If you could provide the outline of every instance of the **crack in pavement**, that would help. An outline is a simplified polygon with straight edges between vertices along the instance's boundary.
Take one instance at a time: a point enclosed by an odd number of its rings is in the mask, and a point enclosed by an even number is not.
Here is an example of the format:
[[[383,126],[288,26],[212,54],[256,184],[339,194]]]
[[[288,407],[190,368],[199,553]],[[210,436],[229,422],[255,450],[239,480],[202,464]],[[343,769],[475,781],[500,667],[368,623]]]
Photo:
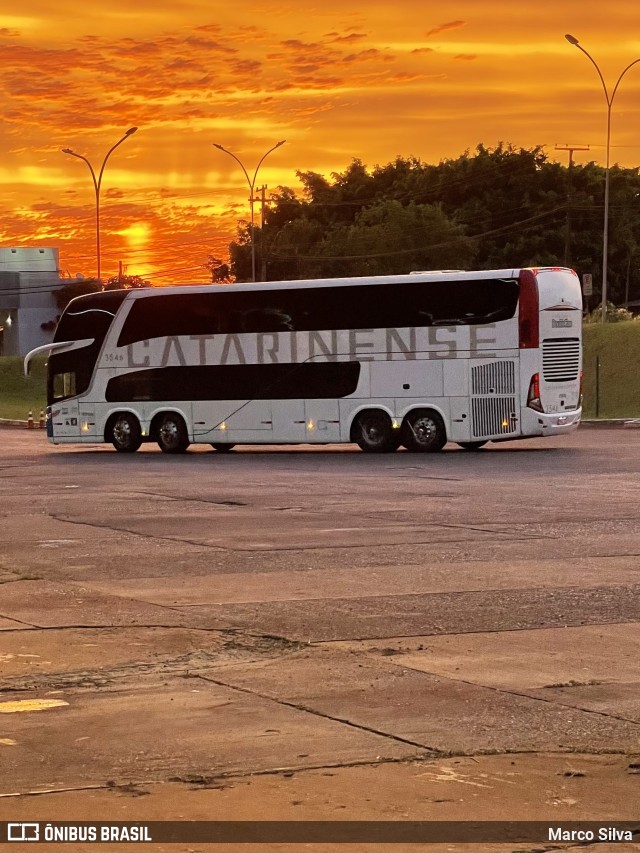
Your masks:
[[[34,623],[30,623],[19,619],[14,616],[10,616],[2,613],[0,613],[0,617],[6,619],[11,622],[14,622],[18,624],[27,626],[28,629],[35,629],[38,627]],[[16,629],[8,628],[10,629],[3,630],[0,633],[9,633],[13,631],[19,631],[24,632],[24,629]]]
[[[323,712],[317,710],[301,704],[277,698],[261,692],[222,681],[203,674],[198,673],[195,677],[235,691],[276,703],[276,704],[332,721],[393,741],[417,747],[428,752],[429,754],[439,756],[443,755],[441,750],[404,737],[380,730]]]
[[[300,767],[284,767],[242,771],[223,771],[212,775],[196,774],[175,775],[164,779],[140,779],[117,782],[113,780],[98,784],[4,793],[0,793],[0,799],[12,799],[100,790],[131,794],[139,797],[141,792],[134,789],[145,786],[164,786],[168,783],[189,785],[193,791],[209,787],[220,787],[215,783],[259,777],[269,777],[276,776],[291,777],[318,771],[422,763],[434,763],[441,760],[509,755],[526,757],[539,755],[539,750],[507,749],[490,749],[473,751],[445,751],[417,756],[391,757],[311,765]],[[619,755],[630,756],[636,753],[621,749],[605,749],[585,751],[584,749],[567,748],[560,750],[547,750],[543,753],[551,758],[562,757],[572,754],[590,757],[609,755]]]
[[[190,545],[201,548],[208,548],[221,551],[231,550],[223,546],[216,545],[200,542],[195,542],[191,540],[179,537],[161,536],[154,534],[149,534],[112,525],[62,517],[54,513],[48,513],[49,517],[62,523],[84,526],[101,530],[106,530],[117,533],[122,533],[140,537],[147,540],[152,540],[172,542],[177,542]]]
[[[208,505],[238,507],[246,507],[251,505],[249,503],[233,500],[217,500],[187,496],[173,495],[159,492],[133,491],[127,494],[147,496],[145,497],[160,497],[172,501],[190,503],[203,503]]]
[[[444,673],[417,668],[404,662],[401,668],[417,673],[426,674],[455,683],[465,684],[474,687],[488,690],[501,695],[506,695],[528,699],[555,706],[564,707],[572,710],[576,710],[602,717],[632,724],[636,726],[640,726],[639,720],[608,712],[601,711],[562,701],[514,689],[503,688],[493,685],[484,684],[478,681],[472,681],[468,679],[451,676]]]
[[[206,541],[196,541],[178,536],[164,536],[146,533],[113,525],[68,518],[49,512],[49,517],[59,522],[132,535],[148,540],[187,544],[197,548],[205,548],[225,552],[241,553],[280,552],[299,552],[333,550],[354,550],[371,548],[371,543],[353,544],[302,545],[282,546],[270,545],[266,547],[233,547],[229,545],[212,544]],[[500,535],[503,541],[513,541],[550,540],[550,535],[518,535],[463,525],[440,524],[436,526],[465,530],[472,530],[492,535]],[[376,543],[376,547],[391,547],[401,545],[416,546],[440,544],[451,545],[469,542],[465,539],[444,539],[431,538],[424,540],[411,540],[403,542],[388,541]],[[399,528],[399,532],[404,532],[403,528]]]
[[[63,671],[51,671],[7,676],[0,683],[0,693],[27,691],[33,689],[68,687],[99,687],[140,674],[149,675],[160,672],[164,676],[191,677],[194,669],[209,669],[213,666],[234,665],[240,661],[272,659],[307,648],[304,644],[271,634],[240,633],[237,629],[189,628],[169,626],[170,630],[193,634],[218,635],[221,642],[219,648],[205,649],[194,649],[177,656],[165,655],[154,660],[129,661],[98,669],[86,668]],[[94,625],[87,628],[80,626],[80,630],[110,631],[119,632],[143,628],[155,631],[163,626],[120,625],[107,627]],[[66,631],[74,629],[54,627],[33,630],[52,631]],[[20,635],[30,632],[21,630]]]

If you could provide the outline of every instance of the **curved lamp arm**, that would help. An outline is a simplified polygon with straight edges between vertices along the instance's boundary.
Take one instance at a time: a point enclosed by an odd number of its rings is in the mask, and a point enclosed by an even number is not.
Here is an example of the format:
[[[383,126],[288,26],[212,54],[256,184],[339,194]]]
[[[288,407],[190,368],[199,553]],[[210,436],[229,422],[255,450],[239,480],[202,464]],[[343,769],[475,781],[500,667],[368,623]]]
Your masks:
[[[252,186],[255,186],[255,183],[259,169],[262,163],[266,158],[269,154],[278,148],[286,142],[286,140],[282,140],[277,143],[264,154],[258,163],[255,170],[253,179]]]
[[[134,134],[138,129],[136,126],[129,128],[120,140],[111,147],[105,156],[102,164],[97,182],[97,188],[99,192],[103,174],[107,161],[114,150],[130,136]]]
[[[242,170],[246,178],[249,185],[251,191],[253,191],[253,185],[250,178],[248,173],[244,165],[240,159],[232,152],[221,145],[213,142],[213,146],[222,151],[226,153],[234,159],[238,163]]]
[[[640,63],[640,57],[629,64],[621,73],[615,85],[611,95],[611,102],[612,104],[617,90],[624,76],[630,69],[632,67],[638,63]]]
[[[597,72],[603,87],[606,101],[608,106],[610,106],[613,99],[613,95],[610,99],[605,80],[599,67],[594,58],[590,55],[588,51],[581,46],[578,39],[574,36],[570,34],[565,34],[565,39],[571,44],[577,47],[580,51],[584,53],[594,66]]]

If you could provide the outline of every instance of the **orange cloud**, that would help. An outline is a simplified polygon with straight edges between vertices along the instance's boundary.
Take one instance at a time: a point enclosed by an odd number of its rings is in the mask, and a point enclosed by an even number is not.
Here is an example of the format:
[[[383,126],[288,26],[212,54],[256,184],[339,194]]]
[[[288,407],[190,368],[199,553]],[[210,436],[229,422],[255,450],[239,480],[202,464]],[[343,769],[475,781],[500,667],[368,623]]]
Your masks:
[[[462,20],[456,20],[441,24],[434,28],[430,30],[425,34],[427,38],[445,31],[458,28],[464,26],[466,22]]]
[[[559,4],[541,0],[534,15],[523,5],[456,0],[456,19],[433,26],[425,36],[416,26],[424,12],[417,0],[399,0],[391,15],[388,0],[371,0],[355,12],[340,0],[327,0],[313,8],[285,1],[259,9],[236,3],[212,8],[201,0],[140,0],[133,10],[130,0],[27,0],[28,17],[4,17],[0,35],[0,110],[0,240],[3,244],[58,245],[65,268],[90,274],[95,267],[93,185],[86,165],[59,152],[66,146],[88,157],[98,170],[107,151],[132,124],[141,129],[112,153],[104,173],[101,213],[105,274],[115,273],[120,259],[135,273],[207,279],[202,266],[209,252],[223,255],[240,219],[248,219],[248,184],[236,161],[211,146],[217,141],[241,158],[251,176],[262,156],[280,138],[288,141],[261,165],[256,185],[299,187],[295,171],[342,172],[354,156],[371,165],[411,154],[431,162],[504,139],[526,147],[574,138],[592,146],[581,158],[603,160],[605,105],[595,70],[581,53],[566,43],[562,34],[572,31],[599,61],[606,79],[614,82],[622,67],[637,57],[637,1],[610,0],[606,18],[593,6],[574,0]],[[616,96],[612,119],[612,158],[628,165],[640,164],[640,66],[627,74]],[[424,40],[449,32],[448,36],[428,47]],[[135,245],[126,236],[134,225],[139,238]]]

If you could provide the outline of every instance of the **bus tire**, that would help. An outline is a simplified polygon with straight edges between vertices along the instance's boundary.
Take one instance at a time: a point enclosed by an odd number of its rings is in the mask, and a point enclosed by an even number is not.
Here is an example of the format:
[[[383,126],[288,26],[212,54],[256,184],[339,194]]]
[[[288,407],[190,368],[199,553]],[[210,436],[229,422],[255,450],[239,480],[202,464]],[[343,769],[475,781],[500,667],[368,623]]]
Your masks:
[[[211,447],[220,453],[227,453],[231,451],[236,445],[232,443],[211,443]]]
[[[177,454],[186,451],[190,443],[186,426],[182,417],[178,414],[171,412],[167,412],[161,419],[157,427],[156,434],[157,442],[163,453]]]
[[[477,451],[486,445],[488,441],[480,441],[458,442],[459,447],[466,451],[472,452]]]
[[[437,412],[430,410],[416,410],[409,413],[404,419],[401,430],[401,443],[408,450],[412,452],[438,452],[443,448],[447,440],[446,430],[442,418]]]
[[[116,451],[122,453],[132,453],[138,450],[142,442],[141,428],[138,419],[133,415],[129,413],[120,413],[111,417],[107,430],[107,439],[111,441]]]
[[[360,413],[354,421],[351,430],[351,440],[355,441],[363,452],[378,453],[393,452],[399,447],[400,439],[398,431],[393,429],[391,420],[386,412],[379,410],[369,410]]]

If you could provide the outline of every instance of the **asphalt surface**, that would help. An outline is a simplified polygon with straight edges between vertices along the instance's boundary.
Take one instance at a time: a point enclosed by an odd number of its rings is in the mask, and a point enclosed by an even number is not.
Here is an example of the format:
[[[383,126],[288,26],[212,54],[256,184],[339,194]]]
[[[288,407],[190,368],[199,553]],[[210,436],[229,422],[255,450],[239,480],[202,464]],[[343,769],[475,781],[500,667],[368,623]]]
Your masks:
[[[245,448],[224,456],[201,446],[175,458],[149,446],[129,457],[105,447],[52,447],[40,431],[1,428],[0,450],[0,820],[269,819],[298,820],[636,820],[640,783],[640,603],[640,430],[584,428],[564,438],[491,445],[474,454],[449,446],[439,455],[366,455],[351,447]],[[211,849],[185,844],[153,846],[153,850]]]

